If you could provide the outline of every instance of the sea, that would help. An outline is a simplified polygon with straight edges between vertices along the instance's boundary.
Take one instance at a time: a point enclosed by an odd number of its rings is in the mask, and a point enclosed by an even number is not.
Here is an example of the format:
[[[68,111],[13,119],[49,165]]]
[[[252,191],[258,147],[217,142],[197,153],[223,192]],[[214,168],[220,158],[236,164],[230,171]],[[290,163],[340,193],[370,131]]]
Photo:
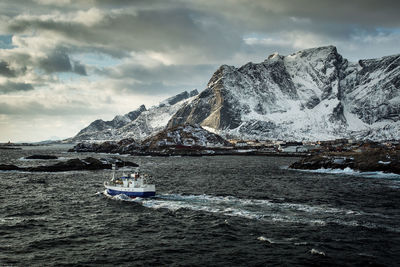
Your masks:
[[[59,173],[0,171],[0,266],[246,266],[400,266],[400,176],[376,173],[363,174],[349,171],[324,170],[313,172],[291,170],[287,167],[299,158],[254,156],[155,157],[67,152],[69,146],[65,145],[23,147],[19,150],[0,150],[0,164],[14,164],[18,166],[33,166],[51,164],[77,157],[117,158],[138,163],[142,171],[151,175],[157,190],[157,197],[148,199],[130,199],[123,196],[108,197],[104,193],[103,182],[110,179],[112,170],[63,172]],[[58,160],[26,160],[25,157],[36,154],[57,155]]]

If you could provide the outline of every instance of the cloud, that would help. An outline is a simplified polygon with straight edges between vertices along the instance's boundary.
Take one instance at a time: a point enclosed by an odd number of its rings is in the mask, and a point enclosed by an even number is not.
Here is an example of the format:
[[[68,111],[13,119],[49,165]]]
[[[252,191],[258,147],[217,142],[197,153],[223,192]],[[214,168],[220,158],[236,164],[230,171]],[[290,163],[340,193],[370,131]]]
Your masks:
[[[7,77],[15,77],[16,75],[15,71],[12,69],[10,67],[8,63],[4,61],[0,61],[0,75]]]
[[[7,81],[6,83],[2,84],[0,84],[0,93],[9,94],[9,93],[18,92],[29,91],[34,89],[33,85],[28,83],[23,83]]]
[[[68,72],[72,71],[72,66],[70,62],[69,56],[64,52],[60,50],[55,50],[49,54],[44,58],[39,60],[39,67],[46,71],[47,73],[58,72]]]
[[[80,75],[87,76],[87,74],[86,67],[78,61],[73,61],[73,72]]]
[[[87,74],[85,66],[78,61],[71,62],[69,55],[62,49],[55,49],[45,57],[38,60],[38,67],[42,69],[48,73],[59,72],[72,72],[81,75],[86,76]]]
[[[153,9],[149,8],[142,10],[112,10],[107,13],[103,11],[95,11],[84,13],[80,11],[67,15],[61,15],[56,12],[46,16],[28,15],[20,15],[11,19],[8,23],[8,30],[14,33],[24,34],[34,31],[46,32],[62,42],[64,46],[73,45],[81,47],[89,47],[94,50],[99,49],[115,56],[122,51],[144,51],[150,48],[154,51],[169,51],[183,48],[201,51],[197,54],[208,53],[216,57],[226,56],[234,48],[240,46],[241,38],[235,32],[223,27],[218,18],[211,18],[192,10],[179,8],[173,9]],[[85,16],[92,17],[87,24]]]
[[[175,88],[175,90],[186,90],[195,87],[199,89],[204,89],[206,84],[211,76],[218,66],[213,64],[185,65],[167,65],[161,64],[151,67],[135,64],[135,62],[131,62],[111,67],[101,69],[96,71],[101,75],[116,80],[126,80],[127,76],[133,83],[133,85],[141,84],[141,86],[133,86],[131,87],[133,91],[141,91],[144,93],[154,93],[157,88],[159,92],[167,90],[168,86],[170,89]],[[150,89],[146,92],[145,88]]]

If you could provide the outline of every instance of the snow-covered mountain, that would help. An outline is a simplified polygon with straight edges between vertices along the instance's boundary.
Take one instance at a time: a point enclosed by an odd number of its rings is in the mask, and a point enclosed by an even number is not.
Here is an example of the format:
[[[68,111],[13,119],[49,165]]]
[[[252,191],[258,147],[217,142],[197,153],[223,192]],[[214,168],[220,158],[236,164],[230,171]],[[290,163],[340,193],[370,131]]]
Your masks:
[[[168,123],[168,128],[184,124],[199,124],[207,129],[228,137],[295,140],[322,140],[349,137],[381,139],[400,139],[400,55],[389,56],[378,59],[362,60],[352,63],[342,57],[333,45],[300,51],[288,56],[282,56],[276,53],[269,56],[264,62],[257,64],[249,63],[239,68],[223,65],[214,74],[208,83],[207,88],[191,101],[182,105]]]
[[[239,68],[223,65],[213,74],[206,88],[199,95],[197,91],[182,93],[166,100],[148,110],[142,105],[139,109],[122,116],[117,116],[111,121],[96,120],[70,140],[72,141],[99,140],[119,140],[129,137],[141,141],[162,130],[166,127],[170,128],[186,124],[199,124],[204,128],[225,137],[232,137],[246,139],[318,140],[342,138],[372,139],[377,140],[400,139],[400,55],[389,56],[377,59],[361,60],[357,62],[350,62],[342,57],[333,45],[303,50],[287,56],[274,53],[261,63],[248,63]]]
[[[190,92],[184,92],[169,98],[163,101],[157,106],[152,107],[147,110],[144,104],[137,109],[122,116],[118,115],[112,121],[104,121],[100,119],[93,122],[88,126],[80,131],[77,135],[67,141],[75,142],[88,141],[118,141],[122,139],[131,138],[139,141],[144,139],[164,129],[171,118],[180,108],[188,103],[199,93],[196,89]]]

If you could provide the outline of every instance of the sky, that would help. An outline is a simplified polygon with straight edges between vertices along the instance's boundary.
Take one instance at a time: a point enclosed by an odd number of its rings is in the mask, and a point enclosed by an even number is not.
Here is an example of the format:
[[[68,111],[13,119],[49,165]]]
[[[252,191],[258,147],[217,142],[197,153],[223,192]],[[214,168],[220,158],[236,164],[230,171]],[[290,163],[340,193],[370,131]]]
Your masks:
[[[400,0],[203,0],[109,0],[11,0],[0,2],[0,142],[41,141],[57,137],[62,138],[72,137],[95,119],[111,120],[115,115],[124,114],[137,108],[143,103],[149,108],[166,98],[187,90],[203,91],[214,72],[222,63],[239,67],[248,62],[261,62],[274,52],[287,55],[303,49],[328,45],[336,46],[340,54],[351,61],[400,53]]]

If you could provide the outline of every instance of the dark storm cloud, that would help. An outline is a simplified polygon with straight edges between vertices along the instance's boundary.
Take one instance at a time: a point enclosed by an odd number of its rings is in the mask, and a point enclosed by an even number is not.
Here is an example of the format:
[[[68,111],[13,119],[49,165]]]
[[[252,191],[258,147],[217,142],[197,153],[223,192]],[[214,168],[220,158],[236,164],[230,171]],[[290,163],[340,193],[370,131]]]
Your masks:
[[[58,72],[68,72],[72,71],[72,66],[68,55],[64,52],[60,50],[56,50],[48,54],[46,58],[41,59],[39,62],[39,67],[46,71],[47,73]]]
[[[69,55],[62,49],[56,49],[51,52],[45,57],[40,59],[37,66],[44,70],[48,73],[61,72],[72,72],[81,75],[86,76],[87,74],[85,66],[80,63],[81,62],[75,61],[71,62]]]
[[[396,0],[354,0],[350,1],[346,0],[332,0],[328,1],[312,0],[293,1],[287,0],[280,0],[278,5],[281,5],[283,14],[295,16],[311,18],[317,20],[330,21],[341,24],[346,23],[357,24],[376,27],[378,25],[384,27],[396,27],[400,26],[399,12],[400,8],[400,2]]]
[[[8,63],[4,61],[0,61],[0,74],[1,76],[10,77],[15,77],[16,75],[16,74],[15,70],[11,69]]]
[[[181,83],[179,84],[169,84],[159,80],[142,82],[137,82],[137,81],[125,78],[120,80],[115,80],[110,84],[108,84],[108,88],[119,94],[136,95],[141,95],[154,96],[162,94],[163,95],[173,95],[185,91],[196,89],[199,89],[190,84]]]
[[[261,0],[245,1],[237,0],[215,1],[209,0],[191,4],[193,8],[201,10],[210,14],[221,14],[233,21],[246,19],[250,23],[249,27],[270,27],[264,22],[272,22],[272,26],[277,24],[272,21],[278,18],[278,24],[284,23],[285,19],[293,17],[298,18],[308,18],[314,21],[318,21],[326,23],[351,24],[393,27],[400,27],[400,20],[398,14],[398,10],[400,10],[400,2],[396,0],[354,0],[350,1],[346,0],[300,0],[296,1],[290,0]]]
[[[4,84],[0,84],[0,93],[7,94],[7,93],[11,93],[23,91],[29,91],[34,89],[34,88],[31,84],[25,83],[21,83],[8,81]]]
[[[178,9],[167,9],[153,10],[151,9],[141,10],[131,13],[105,14],[103,19],[97,24],[89,26],[73,21],[59,21],[52,19],[43,20],[42,18],[17,18],[11,21],[7,28],[12,32],[22,33],[29,32],[33,30],[45,30],[60,34],[72,40],[79,41],[84,45],[90,44],[93,49],[106,47],[110,53],[121,53],[121,49],[127,51],[136,51],[145,50],[149,48],[156,51],[167,51],[181,47],[188,47],[201,50],[208,53],[212,54],[216,57],[226,56],[232,50],[239,48],[241,40],[241,35],[230,29],[223,27],[224,23],[217,17],[209,18],[203,14],[187,9],[176,8]],[[107,52],[106,48],[103,52]]]
[[[217,68],[219,66],[213,64],[207,65],[203,64],[199,65],[162,65],[150,68],[147,68],[143,66],[131,64],[125,64],[117,67],[101,69],[102,70],[97,70],[97,73],[115,79],[122,79],[126,77],[129,77],[139,81],[147,83],[156,80],[161,80],[167,83],[184,84],[189,84],[194,81],[198,82],[203,81],[204,85],[207,81],[203,77],[210,77]]]
[[[100,0],[88,1],[83,0],[79,1],[72,1],[63,5],[58,1],[42,1],[42,5],[39,5],[40,1],[19,1],[16,3],[8,3],[6,7],[7,14],[13,13],[17,13],[18,7],[30,7],[34,9],[56,7],[60,10],[69,10],[85,8],[90,8],[94,6],[101,8],[123,8],[134,7],[140,9],[173,9],[184,8],[190,10],[195,10],[210,14],[221,14],[228,15],[232,17],[243,18],[245,15],[251,22],[254,19],[260,19],[265,20],[267,15],[272,16],[275,14],[281,16],[282,15],[333,21],[339,23],[352,23],[370,25],[391,25],[395,27],[399,26],[399,21],[398,10],[400,10],[400,2],[396,0],[301,0],[294,1],[292,0],[253,0],[249,1],[235,0],[206,0],[198,1],[176,0],[165,1],[155,0],[150,2],[145,0]]]
[[[398,14],[400,7],[400,1],[380,0],[355,0],[351,1],[337,0],[333,1],[307,0],[298,1],[286,0],[264,0],[242,1],[236,0],[214,1],[152,1],[150,5],[148,1],[72,1],[62,6],[56,0],[51,3],[44,1],[42,5],[27,2],[26,6],[34,5],[34,10],[51,7],[59,12],[95,7],[102,11],[104,16],[99,22],[92,25],[86,25],[78,21],[62,21],[55,18],[31,17],[14,17],[8,24],[9,31],[23,33],[39,30],[51,31],[72,40],[81,42],[76,49],[90,49],[109,54],[114,57],[124,57],[131,51],[141,51],[149,49],[156,51],[166,52],[179,49],[183,51],[190,50],[216,60],[226,61],[233,53],[243,50],[244,45],[242,37],[252,33],[261,33],[266,35],[288,31],[302,31],[316,34],[327,40],[348,40],[353,34],[372,35],[380,34],[376,28],[400,27],[400,20]],[[121,8],[118,12],[111,12],[111,8]]]
[[[13,105],[5,102],[0,101],[0,114],[9,115],[20,115],[33,116],[37,115],[56,116],[72,116],[86,114],[97,114],[100,112],[98,107],[87,105],[89,104],[82,101],[73,101],[69,103],[55,106],[47,106],[40,102],[34,100],[17,105]]]
[[[74,61],[73,64],[73,72],[80,75],[87,76],[87,74],[85,66],[78,61]]]

